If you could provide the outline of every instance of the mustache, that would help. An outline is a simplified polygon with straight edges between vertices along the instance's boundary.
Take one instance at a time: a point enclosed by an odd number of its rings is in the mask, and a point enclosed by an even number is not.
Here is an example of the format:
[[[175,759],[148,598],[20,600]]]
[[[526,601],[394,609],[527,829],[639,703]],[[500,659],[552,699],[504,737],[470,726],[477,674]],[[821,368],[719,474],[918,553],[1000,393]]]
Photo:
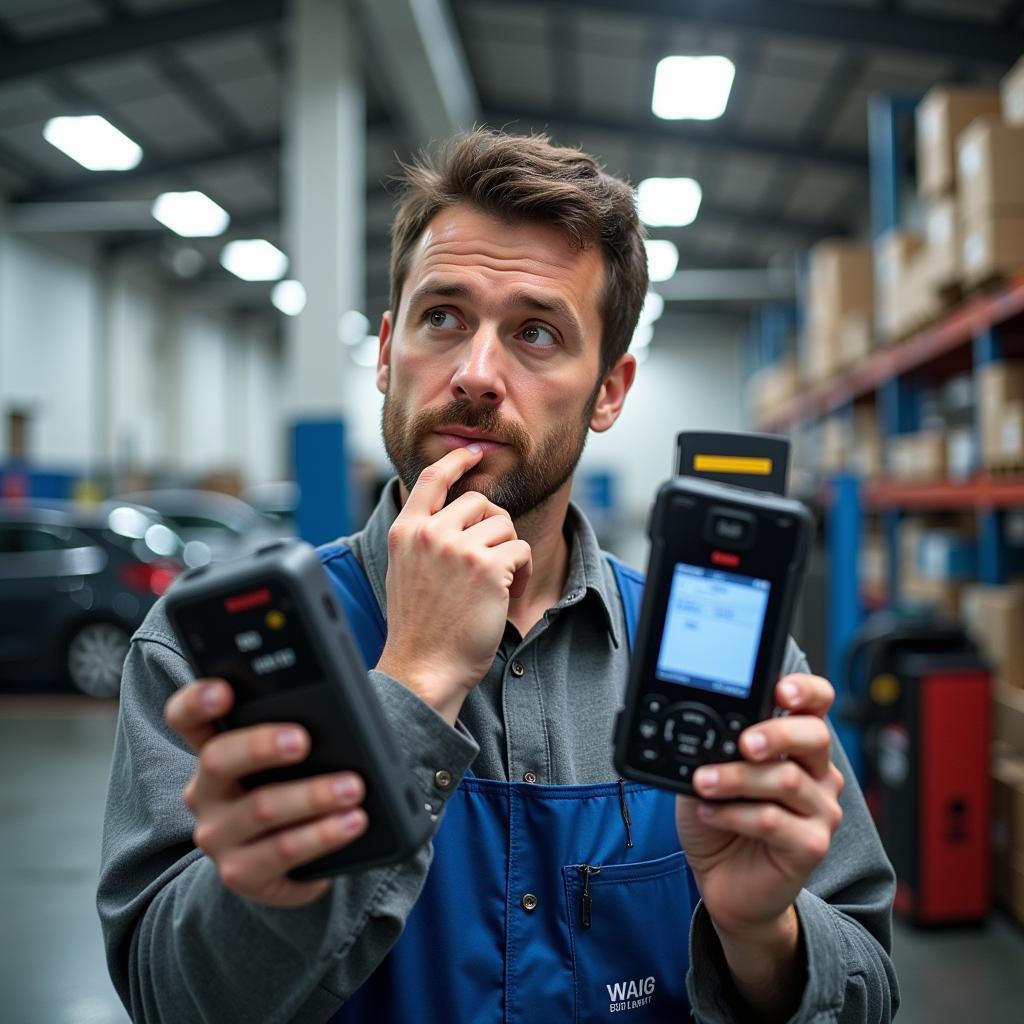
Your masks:
[[[529,436],[520,425],[506,421],[496,410],[461,399],[455,399],[439,409],[421,411],[413,419],[411,426],[412,437],[418,442],[443,427],[461,426],[481,431],[512,447],[520,454],[526,454],[531,446]]]

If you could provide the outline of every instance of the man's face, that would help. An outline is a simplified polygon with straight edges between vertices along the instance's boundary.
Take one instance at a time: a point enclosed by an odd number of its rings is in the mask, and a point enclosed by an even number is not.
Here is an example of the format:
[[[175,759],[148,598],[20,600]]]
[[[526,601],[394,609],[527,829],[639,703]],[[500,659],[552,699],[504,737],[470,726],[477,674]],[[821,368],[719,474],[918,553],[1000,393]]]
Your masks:
[[[407,490],[412,487],[421,471],[453,448],[478,443],[484,448],[484,459],[449,493],[449,500],[468,490],[480,491],[518,520],[566,486],[584,447],[588,429],[605,430],[616,419],[621,400],[606,409],[607,378],[599,378],[601,327],[599,304],[606,275],[599,247],[575,251],[557,230],[538,224],[508,224],[468,207],[456,207],[438,214],[424,231],[410,264],[398,315],[384,314],[377,384],[385,394],[382,428],[387,452]],[[632,357],[624,357],[629,383],[632,379]]]

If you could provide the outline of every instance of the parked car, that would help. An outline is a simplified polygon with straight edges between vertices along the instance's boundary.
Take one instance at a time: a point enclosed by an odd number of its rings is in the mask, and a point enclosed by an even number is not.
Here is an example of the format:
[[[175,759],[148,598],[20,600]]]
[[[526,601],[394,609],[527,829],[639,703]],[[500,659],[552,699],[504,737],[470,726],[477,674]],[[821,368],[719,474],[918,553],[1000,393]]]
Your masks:
[[[122,669],[130,638],[150,608],[184,566],[184,542],[154,510],[117,501],[88,509],[60,503],[44,506],[0,505],[0,679],[19,682],[64,680],[91,697],[113,697],[119,692]]]
[[[153,508],[165,518],[186,543],[185,560],[190,567],[210,561],[219,561],[247,553],[268,542],[292,534],[288,524],[258,511],[246,502],[226,494],[187,488],[167,488],[122,495],[125,499]]]

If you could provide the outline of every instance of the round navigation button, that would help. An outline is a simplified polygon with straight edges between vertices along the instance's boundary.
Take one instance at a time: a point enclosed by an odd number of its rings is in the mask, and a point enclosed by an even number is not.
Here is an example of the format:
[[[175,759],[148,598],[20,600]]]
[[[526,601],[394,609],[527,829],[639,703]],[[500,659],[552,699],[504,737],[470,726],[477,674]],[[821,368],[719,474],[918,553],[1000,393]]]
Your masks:
[[[657,735],[659,730],[657,722],[651,719],[643,719],[638,725],[638,731],[641,737],[646,740],[651,740]]]

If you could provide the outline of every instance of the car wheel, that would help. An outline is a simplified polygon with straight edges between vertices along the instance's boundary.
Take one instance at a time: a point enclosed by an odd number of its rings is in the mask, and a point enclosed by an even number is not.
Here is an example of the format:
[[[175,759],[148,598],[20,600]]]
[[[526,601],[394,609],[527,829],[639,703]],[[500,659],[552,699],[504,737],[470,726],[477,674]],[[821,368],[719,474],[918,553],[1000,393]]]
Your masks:
[[[112,623],[96,622],[82,626],[72,637],[68,645],[66,663],[68,675],[73,685],[84,694],[96,698],[109,698],[117,696],[119,692],[124,661],[128,651],[130,636],[125,629]]]

